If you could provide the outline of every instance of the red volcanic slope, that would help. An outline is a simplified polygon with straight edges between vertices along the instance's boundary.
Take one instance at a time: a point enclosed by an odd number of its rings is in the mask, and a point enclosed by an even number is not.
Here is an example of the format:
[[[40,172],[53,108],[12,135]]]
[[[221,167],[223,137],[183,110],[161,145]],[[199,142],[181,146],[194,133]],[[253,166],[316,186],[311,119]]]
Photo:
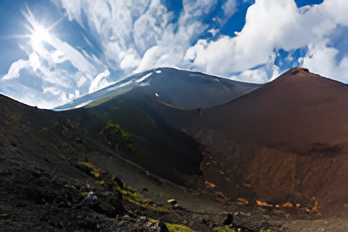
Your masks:
[[[318,147],[327,148],[337,146],[336,149],[326,149],[328,153],[332,154],[346,148],[348,140],[348,86],[339,82],[324,78],[318,75],[310,73],[302,69],[292,69],[271,83],[267,84],[247,95],[230,103],[217,107],[205,110],[199,124],[205,127],[214,128],[223,133],[233,140],[244,143],[256,143],[260,145],[285,149],[286,151],[304,154],[309,153],[313,153]]]
[[[317,199],[320,212],[327,215],[340,215],[348,211],[348,187],[347,183],[348,175],[348,89],[347,85],[310,73],[306,69],[295,68],[282,75],[277,79],[238,99],[221,106],[200,110],[196,125],[187,128],[197,139],[205,145],[205,160],[201,163],[201,168],[207,179],[215,184],[219,190],[230,196],[239,197],[247,196],[275,203],[286,202],[289,198],[294,201],[304,199]]]

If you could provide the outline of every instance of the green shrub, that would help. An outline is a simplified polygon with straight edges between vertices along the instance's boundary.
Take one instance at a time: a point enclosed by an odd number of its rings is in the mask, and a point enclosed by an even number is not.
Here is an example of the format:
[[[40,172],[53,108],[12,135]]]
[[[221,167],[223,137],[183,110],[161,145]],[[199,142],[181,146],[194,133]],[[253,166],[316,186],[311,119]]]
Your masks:
[[[95,166],[95,165],[90,162],[78,161],[77,165],[76,167],[81,170],[88,175],[93,177],[98,178],[100,176],[101,172],[101,170]]]
[[[106,143],[117,151],[119,151],[119,150],[131,153],[136,153],[135,142],[132,134],[123,129],[118,125],[111,122],[110,122],[101,130],[100,135],[104,141]]]
[[[80,198],[86,198],[88,196],[88,192],[81,192],[80,194]]]

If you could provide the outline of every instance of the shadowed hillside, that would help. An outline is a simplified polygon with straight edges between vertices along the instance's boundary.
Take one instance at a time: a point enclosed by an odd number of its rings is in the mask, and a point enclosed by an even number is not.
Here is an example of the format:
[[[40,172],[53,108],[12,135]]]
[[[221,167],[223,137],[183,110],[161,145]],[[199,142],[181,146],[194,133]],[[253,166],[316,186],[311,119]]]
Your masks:
[[[173,231],[182,230],[211,231],[215,228],[222,227],[227,214],[221,211],[228,210],[227,206],[217,203],[209,195],[188,193],[182,188],[156,176],[139,166],[121,157],[122,150],[118,151],[108,147],[98,136],[94,136],[86,132],[70,114],[46,111],[24,105],[8,98],[0,95],[0,219],[1,231]],[[258,219],[248,224],[257,228],[260,223]],[[172,204],[166,201],[174,197],[178,199]],[[204,214],[207,209],[210,213]]]

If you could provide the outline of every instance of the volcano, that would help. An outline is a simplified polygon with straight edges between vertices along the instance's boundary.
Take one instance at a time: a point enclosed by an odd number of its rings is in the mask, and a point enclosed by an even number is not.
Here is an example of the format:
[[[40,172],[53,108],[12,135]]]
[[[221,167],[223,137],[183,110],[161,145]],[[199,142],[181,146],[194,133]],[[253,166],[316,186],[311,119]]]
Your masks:
[[[273,81],[262,86],[231,81],[198,73],[163,68],[149,71],[130,77],[114,85],[75,100],[56,111],[42,110],[27,106],[3,96],[0,97],[0,147],[1,209],[0,220],[4,228],[58,230],[62,229],[81,230],[96,230],[103,224],[103,229],[125,226],[126,230],[141,229],[150,230],[150,225],[142,221],[144,217],[190,226],[199,231],[212,231],[214,226],[227,224],[234,228],[246,228],[256,231],[263,225],[276,230],[283,226],[297,230],[284,219],[321,219],[322,228],[347,229],[344,219],[348,212],[348,188],[345,183],[348,176],[348,86],[312,73],[302,68],[291,69]],[[341,227],[330,227],[331,220],[343,220]],[[98,197],[98,201],[86,204],[87,199]],[[163,224],[157,223],[154,227],[158,231]],[[220,211],[233,212],[226,215]]]
[[[81,110],[83,116],[81,122],[93,133],[100,131],[102,126],[109,120],[116,122],[137,136],[138,143],[146,159],[143,160],[128,158],[156,174],[179,184],[189,183],[193,176],[197,175],[214,186],[215,190],[234,200],[244,198],[252,202],[260,200],[275,206],[289,202],[293,205],[300,205],[304,211],[314,211],[328,215],[334,215],[346,212],[347,190],[344,184],[347,166],[346,158],[348,141],[348,90],[347,85],[313,74],[306,69],[296,68],[285,73],[275,80],[233,100],[218,106],[193,109],[184,109],[168,103],[153,94],[155,89],[151,84],[142,88],[134,89],[99,105],[87,107]],[[90,123],[90,118],[99,118],[95,123]]]
[[[276,205],[287,201],[293,197],[293,201],[299,200],[298,204],[306,204],[300,198],[314,199],[318,200],[319,210],[325,214],[338,214],[347,211],[346,205],[348,189],[344,183],[348,174],[347,170],[348,134],[348,89],[347,85],[310,73],[305,69],[296,68],[287,72],[272,82],[236,100],[223,105],[202,110],[196,118],[197,122],[193,127],[186,129],[205,147],[206,153],[205,158],[200,167],[206,172],[209,179],[229,195],[241,197],[249,194]]]

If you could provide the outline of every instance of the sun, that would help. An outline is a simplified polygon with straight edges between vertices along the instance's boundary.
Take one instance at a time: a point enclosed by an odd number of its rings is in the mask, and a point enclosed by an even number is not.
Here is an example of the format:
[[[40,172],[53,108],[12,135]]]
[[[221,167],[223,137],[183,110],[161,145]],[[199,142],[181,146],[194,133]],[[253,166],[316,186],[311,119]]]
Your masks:
[[[26,11],[22,11],[22,13],[25,18],[27,22],[23,24],[28,30],[31,34],[24,35],[19,37],[25,37],[30,39],[30,42],[34,50],[39,49],[40,49],[43,42],[51,43],[52,41],[55,37],[52,33],[51,35],[51,31],[63,18],[63,17],[55,22],[51,25],[48,27],[43,26],[43,24],[38,22],[35,18],[34,15],[28,7],[27,5],[26,7]]]
[[[46,41],[46,42],[50,40],[50,35],[49,31],[45,28],[39,25],[35,25],[33,28],[32,33],[30,36],[30,38],[33,44],[36,45],[44,41]]]

